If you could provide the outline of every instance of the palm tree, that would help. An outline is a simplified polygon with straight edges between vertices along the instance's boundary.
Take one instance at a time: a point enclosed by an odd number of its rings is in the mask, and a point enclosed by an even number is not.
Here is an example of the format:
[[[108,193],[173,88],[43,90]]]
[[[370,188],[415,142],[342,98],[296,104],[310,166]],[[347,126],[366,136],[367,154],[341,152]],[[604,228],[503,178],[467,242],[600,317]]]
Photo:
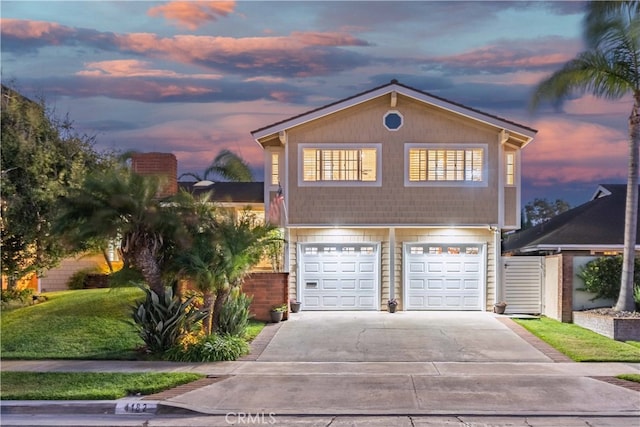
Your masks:
[[[80,189],[60,201],[61,211],[56,221],[55,230],[77,250],[85,249],[87,241],[121,240],[120,248],[125,268],[131,267],[139,271],[149,287],[159,295],[163,295],[162,264],[170,246],[179,243],[184,244],[188,237],[187,231],[178,212],[175,204],[164,203],[156,197],[162,186],[157,178],[135,174],[124,168],[118,168],[107,172],[89,175]]]
[[[219,323],[222,306],[227,300],[232,290],[241,287],[253,267],[258,263],[265,252],[265,248],[273,242],[272,233],[273,227],[258,220],[254,214],[247,210],[241,213],[239,217],[228,211],[219,217],[217,224],[216,240],[219,246],[221,257],[220,271],[224,280],[216,295],[213,310],[213,326],[216,331]]]
[[[532,108],[536,108],[542,100],[550,100],[558,103],[571,94],[588,92],[598,97],[617,99],[630,94],[633,98],[633,105],[629,119],[629,157],[624,237],[623,266],[620,295],[615,306],[615,310],[634,311],[633,291],[634,265],[637,225],[638,181],[638,167],[640,139],[640,3],[636,1],[602,2],[594,1],[589,4],[585,22],[584,35],[587,49],[568,62],[561,68],[543,81],[536,87],[532,100]]]
[[[248,165],[241,157],[229,150],[224,149],[214,159],[210,165],[205,171],[203,177],[195,173],[184,173],[179,177],[188,176],[194,178],[198,181],[206,180],[212,174],[217,175],[228,181],[237,182],[249,182],[253,180],[252,174]]]

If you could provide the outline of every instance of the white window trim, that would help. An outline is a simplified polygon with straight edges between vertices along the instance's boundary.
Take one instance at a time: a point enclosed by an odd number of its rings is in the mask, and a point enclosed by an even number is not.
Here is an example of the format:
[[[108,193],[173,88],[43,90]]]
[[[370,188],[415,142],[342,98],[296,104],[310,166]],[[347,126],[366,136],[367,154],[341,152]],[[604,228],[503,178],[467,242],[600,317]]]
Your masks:
[[[383,126],[389,131],[394,132],[399,130],[403,127],[404,123],[404,116],[397,110],[389,110],[384,114],[383,119]],[[399,116],[401,121],[399,127],[395,129],[389,128],[386,123],[386,119],[389,114],[395,114]]]
[[[378,187],[382,186],[382,143],[364,144],[328,144],[304,143],[298,145],[298,186],[303,187]],[[376,149],[376,181],[304,181],[304,166],[303,149],[351,150],[364,149]]]
[[[517,180],[518,172],[518,156],[516,151],[504,151],[504,187],[516,187],[518,179]],[[509,155],[513,155],[513,181],[510,185],[508,182],[508,162],[507,160]]]
[[[487,187],[489,178],[488,173],[488,164],[489,160],[488,155],[488,144],[441,144],[419,143],[405,143],[404,148],[404,183],[405,187]],[[452,150],[458,150],[479,149],[483,149],[483,164],[482,173],[483,177],[482,181],[410,181],[409,176],[409,151],[416,148],[418,149],[435,150],[445,149]]]

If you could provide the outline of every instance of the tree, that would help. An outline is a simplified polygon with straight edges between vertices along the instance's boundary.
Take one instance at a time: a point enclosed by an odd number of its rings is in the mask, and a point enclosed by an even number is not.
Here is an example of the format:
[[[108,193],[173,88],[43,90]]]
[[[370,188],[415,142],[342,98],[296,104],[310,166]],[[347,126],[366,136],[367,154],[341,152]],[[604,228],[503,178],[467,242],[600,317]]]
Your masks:
[[[226,180],[234,182],[249,182],[253,180],[253,177],[250,169],[248,165],[241,157],[229,150],[222,150],[214,159],[209,167],[205,171],[203,177],[195,173],[185,173],[180,176],[190,176],[199,181],[208,179],[211,174],[219,176]]]
[[[71,189],[79,187],[87,171],[106,168],[112,164],[113,156],[95,151],[93,137],[78,135],[69,119],[59,120],[50,113],[43,102],[36,102],[24,97],[14,90],[2,85],[1,138],[2,151],[1,162],[1,181],[0,192],[2,236],[0,246],[2,265],[2,273],[8,277],[10,287],[14,286],[15,280],[33,272],[39,273],[44,270],[56,266],[67,253],[51,230],[57,200],[67,194]]]
[[[163,201],[156,197],[163,185],[157,177],[139,175],[122,166],[106,172],[89,175],[81,188],[61,200],[61,211],[56,223],[55,229],[76,250],[83,250],[87,242],[103,239],[121,240],[120,248],[125,268],[132,268],[138,270],[150,288],[160,296],[164,295],[163,274],[163,266],[172,252],[172,246],[187,246],[190,238],[186,221],[195,221],[192,215],[186,215],[190,208],[179,196],[173,200]]]
[[[570,205],[565,201],[558,199],[552,202],[544,198],[535,198],[534,200],[527,203],[524,208],[525,220],[523,228],[524,229],[546,222],[555,216],[570,209]]]
[[[611,99],[619,99],[625,95],[632,95],[633,104],[628,122],[629,134],[629,153],[622,276],[621,281],[621,291],[615,306],[616,310],[634,311],[633,288],[634,265],[637,225],[638,181],[638,168],[640,135],[640,2],[634,1],[604,2],[593,1],[589,4],[584,26],[584,36],[587,49],[568,62],[560,69],[544,80],[536,87],[532,100],[532,108],[536,108],[542,100],[550,100],[558,103],[573,93],[591,93],[596,96]]]

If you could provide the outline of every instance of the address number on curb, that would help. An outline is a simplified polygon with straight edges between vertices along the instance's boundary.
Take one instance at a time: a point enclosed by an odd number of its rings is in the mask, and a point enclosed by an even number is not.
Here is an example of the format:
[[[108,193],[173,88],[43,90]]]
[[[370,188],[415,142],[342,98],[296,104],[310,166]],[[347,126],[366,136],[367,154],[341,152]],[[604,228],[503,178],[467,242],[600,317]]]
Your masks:
[[[157,403],[137,402],[121,402],[117,403],[115,413],[118,414],[155,414],[157,411]]]

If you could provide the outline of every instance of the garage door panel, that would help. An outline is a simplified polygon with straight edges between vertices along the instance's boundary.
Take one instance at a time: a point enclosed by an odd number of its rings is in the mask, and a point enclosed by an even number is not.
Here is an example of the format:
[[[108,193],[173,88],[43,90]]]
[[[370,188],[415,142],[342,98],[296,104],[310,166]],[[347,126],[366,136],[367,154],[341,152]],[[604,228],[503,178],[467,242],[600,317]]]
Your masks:
[[[411,279],[409,283],[409,288],[413,290],[413,289],[422,290],[425,288],[425,280],[419,279]]]
[[[338,270],[339,266],[339,263],[335,261],[327,261],[322,263],[322,272],[325,273],[334,273],[340,271]]]
[[[356,263],[354,262],[343,262],[341,265],[341,271],[344,273],[352,273],[356,272]]]
[[[407,310],[480,310],[484,307],[482,303],[484,281],[483,276],[485,269],[484,244],[461,244],[455,245],[445,244],[406,243],[403,254],[406,274],[404,278],[405,300]]]
[[[368,280],[363,279],[359,280],[359,289],[363,290],[367,290],[374,291],[375,289],[375,281],[373,280]]]
[[[359,265],[359,272],[362,273],[373,273],[375,269],[374,263],[372,262],[361,262]]]
[[[356,288],[356,279],[346,279],[341,281],[341,289],[343,289],[347,290],[347,289],[351,290],[355,290]]]
[[[331,290],[338,289],[338,280],[333,279],[324,279],[326,280],[321,280],[321,289],[326,290]]]
[[[309,273],[315,273],[320,271],[320,264],[316,262],[307,262],[303,264],[304,272]]]
[[[444,287],[444,281],[441,279],[428,279],[427,282],[427,289],[430,290],[442,290]]]

